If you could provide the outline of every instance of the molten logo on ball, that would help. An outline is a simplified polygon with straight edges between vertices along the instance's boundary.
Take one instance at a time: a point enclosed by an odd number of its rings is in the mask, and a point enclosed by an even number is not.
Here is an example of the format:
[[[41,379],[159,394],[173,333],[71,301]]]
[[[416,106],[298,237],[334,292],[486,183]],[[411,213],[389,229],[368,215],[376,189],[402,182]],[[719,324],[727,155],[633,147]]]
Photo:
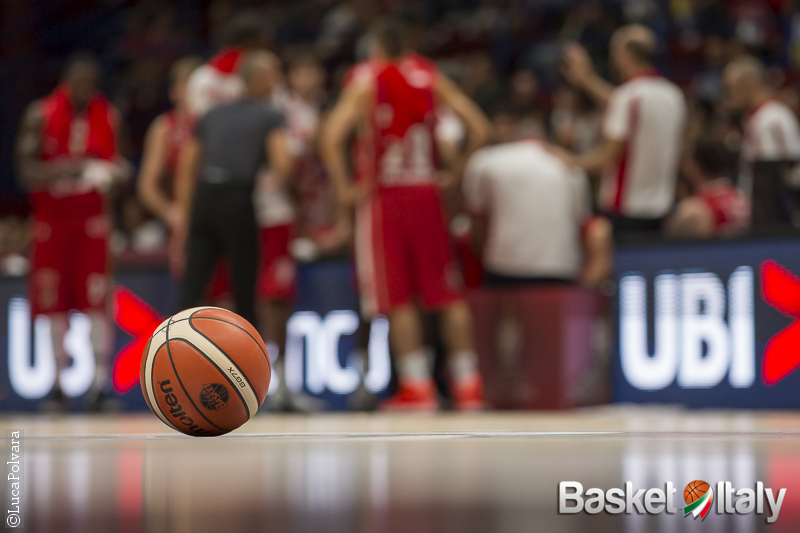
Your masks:
[[[222,383],[207,383],[202,385],[200,400],[201,404],[207,409],[214,411],[219,411],[226,408],[229,396],[228,390]]]
[[[696,519],[699,515],[702,521],[708,514],[712,507],[713,499],[713,491],[707,482],[700,480],[696,480],[689,483],[684,490],[684,500],[687,505],[684,509],[684,516],[691,514]]]

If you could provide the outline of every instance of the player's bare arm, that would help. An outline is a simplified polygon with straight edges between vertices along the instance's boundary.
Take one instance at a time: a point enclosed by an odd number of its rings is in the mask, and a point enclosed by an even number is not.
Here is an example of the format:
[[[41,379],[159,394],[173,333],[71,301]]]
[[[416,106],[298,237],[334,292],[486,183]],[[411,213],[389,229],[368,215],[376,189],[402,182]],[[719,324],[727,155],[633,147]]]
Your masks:
[[[195,188],[197,171],[202,154],[202,144],[196,137],[192,137],[185,143],[181,149],[177,168],[176,185],[176,202],[178,206],[180,215],[178,226],[184,226],[187,222],[191,207],[191,203]]]
[[[602,78],[596,73],[590,57],[586,49],[576,42],[570,42],[565,45],[562,58],[561,73],[568,82],[577,88],[587,93],[598,105],[603,106],[608,102],[614,89],[613,85]]]
[[[114,159],[111,161],[112,165],[110,169],[112,177],[112,183],[117,184],[128,181],[133,176],[133,167],[129,161],[122,156],[120,147],[128,147],[129,133],[122,120],[120,112],[115,106],[110,106],[109,117],[110,123],[114,132],[114,137],[116,140],[116,153]]]
[[[352,184],[346,161],[346,145],[348,138],[365,117],[368,103],[372,96],[373,86],[366,82],[354,82],[345,87],[338,102],[330,114],[322,131],[322,136],[320,144],[321,158],[333,185],[337,201],[341,205],[353,205],[358,201],[361,195],[360,189]]]
[[[623,153],[625,145],[623,141],[606,138],[604,138],[600,145],[585,154],[573,158],[572,163],[585,170],[593,176],[598,175],[607,166],[616,162],[620,159]]]
[[[287,185],[294,173],[296,161],[289,146],[289,137],[287,129],[279,129],[270,133],[266,139],[266,150],[271,170],[277,174],[282,185]]]
[[[24,185],[28,187],[42,186],[60,179],[77,179],[84,166],[83,161],[77,158],[59,158],[52,161],[45,162],[40,159],[42,131],[44,120],[39,101],[30,104],[23,117],[17,142],[16,153],[19,174]]]
[[[451,171],[456,182],[459,178],[470,155],[488,141],[491,131],[491,125],[488,119],[478,106],[468,97],[461,90],[457,85],[444,75],[439,74],[435,83],[434,90],[437,100],[451,108],[454,113],[463,121],[467,129],[467,145],[466,150],[459,154],[452,154],[447,158],[452,159]]]
[[[167,125],[163,115],[155,120],[146,133],[144,152],[137,185],[137,193],[144,206],[166,223],[171,227],[175,225],[179,216],[177,203],[169,198],[164,192],[159,182],[167,166],[167,145],[166,141]]]

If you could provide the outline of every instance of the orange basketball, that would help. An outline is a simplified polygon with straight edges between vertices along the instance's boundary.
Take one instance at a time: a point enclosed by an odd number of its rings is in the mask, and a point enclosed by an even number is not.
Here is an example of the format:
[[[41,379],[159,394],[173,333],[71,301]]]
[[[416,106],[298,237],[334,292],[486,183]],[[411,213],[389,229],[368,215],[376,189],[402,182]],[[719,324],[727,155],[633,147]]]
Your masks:
[[[215,436],[227,433],[241,426],[254,414],[265,400],[270,381],[271,369],[268,353],[260,336],[252,325],[235,313],[216,307],[202,307],[185,310],[164,321],[155,331],[144,350],[140,372],[140,382],[144,396],[151,410],[168,426],[190,436]]]
[[[707,482],[700,480],[694,480],[687,485],[684,491],[684,500],[687,505],[694,502],[705,494],[709,490],[710,486]]]

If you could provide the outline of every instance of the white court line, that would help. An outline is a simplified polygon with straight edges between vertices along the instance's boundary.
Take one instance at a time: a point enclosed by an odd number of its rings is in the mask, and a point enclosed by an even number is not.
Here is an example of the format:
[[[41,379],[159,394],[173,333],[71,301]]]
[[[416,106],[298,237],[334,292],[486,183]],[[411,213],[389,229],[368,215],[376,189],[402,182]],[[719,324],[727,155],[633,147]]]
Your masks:
[[[635,438],[717,438],[721,437],[740,438],[800,438],[800,431],[718,432],[640,432],[618,431],[455,431],[453,432],[333,432],[285,433],[235,433],[213,438],[204,438],[200,440],[238,439],[272,440],[438,440],[475,438],[492,439],[549,438],[577,437],[582,438],[620,437]],[[47,441],[54,440],[77,441],[83,440],[98,441],[166,440],[189,439],[195,438],[177,434],[89,434],[87,435],[26,435],[26,441]]]

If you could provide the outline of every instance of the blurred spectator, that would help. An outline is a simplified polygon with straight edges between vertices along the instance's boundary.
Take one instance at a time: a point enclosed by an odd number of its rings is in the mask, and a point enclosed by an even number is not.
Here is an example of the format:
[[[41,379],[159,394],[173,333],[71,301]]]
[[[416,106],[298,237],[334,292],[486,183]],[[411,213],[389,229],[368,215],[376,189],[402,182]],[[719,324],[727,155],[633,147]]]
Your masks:
[[[235,15],[223,33],[222,48],[209,61],[195,70],[188,80],[186,90],[186,101],[189,112],[193,117],[198,118],[217,105],[234,101],[241,97],[245,89],[243,81],[237,72],[237,67],[247,51],[265,47],[268,37],[262,18],[251,12],[243,12]]]
[[[190,133],[191,123],[186,103],[186,85],[191,74],[201,63],[198,58],[187,57],[175,63],[170,71],[170,98],[174,107],[158,116],[148,129],[144,153],[137,185],[138,194],[143,205],[169,227],[174,227],[180,220],[179,208],[175,200],[175,181],[180,150]]]
[[[732,61],[725,70],[724,81],[729,105],[732,110],[746,113],[743,129],[743,140],[741,150],[742,159],[740,185],[746,193],[752,195],[752,218],[753,228],[758,230],[769,229],[798,223],[790,186],[791,176],[800,160],[800,126],[797,118],[787,105],[776,99],[772,90],[766,82],[764,64],[749,55]]]
[[[691,163],[688,167],[687,172],[696,189],[695,193],[681,200],[677,205],[674,213],[666,223],[666,235],[679,238],[699,238],[728,237],[741,234],[748,229],[750,213],[749,201],[740,191],[736,189],[728,177],[731,172],[731,154],[721,142],[702,137],[696,142]]]
[[[550,129],[555,143],[577,154],[584,153],[596,146],[600,138],[601,116],[595,105],[582,94],[567,86],[562,86],[557,89],[553,98],[553,108],[550,115]]]
[[[726,60],[725,47],[725,42],[720,36],[714,35],[710,35],[705,39],[703,50],[704,67],[702,71],[696,74],[692,82],[693,96],[699,101],[705,103],[712,103],[718,101],[722,95],[723,90],[722,77],[723,68]]]
[[[588,178],[583,171],[571,168],[550,152],[549,147],[540,140],[525,139],[483,148],[472,156],[466,168],[463,186],[466,205],[475,216],[476,234],[486,236],[483,248],[484,280],[485,286],[502,287],[580,281],[592,285],[598,284],[610,275],[611,261],[611,232],[607,222],[598,219],[591,231],[583,233],[583,227],[591,218],[591,196]],[[583,249],[591,252],[584,255]]]
[[[485,52],[475,52],[467,57],[465,61],[466,70],[462,84],[467,95],[471,97],[482,109],[487,110],[500,103],[503,99],[503,89],[500,83],[500,79],[494,70],[489,54]]]
[[[25,255],[26,250],[30,242],[30,221],[14,216],[9,216],[0,219],[0,276],[21,276],[27,274],[31,263]]]
[[[166,250],[166,231],[162,225],[149,217],[137,197],[132,195],[124,198],[121,205],[119,225],[112,237],[111,249],[117,255],[126,251],[130,251],[142,254],[147,254]]]
[[[572,160],[579,166],[591,172],[604,172],[599,199],[600,208],[612,219],[615,237],[646,232],[660,231],[662,221],[673,206],[678,164],[687,111],[683,95],[679,88],[655,72],[653,64],[656,45],[654,32],[642,26],[633,25],[620,28],[613,36],[610,51],[611,60],[624,83],[616,89],[597,75],[586,51],[575,43],[565,50],[563,73],[569,81],[590,95],[601,105],[606,106],[603,128],[603,140],[597,148]]]

